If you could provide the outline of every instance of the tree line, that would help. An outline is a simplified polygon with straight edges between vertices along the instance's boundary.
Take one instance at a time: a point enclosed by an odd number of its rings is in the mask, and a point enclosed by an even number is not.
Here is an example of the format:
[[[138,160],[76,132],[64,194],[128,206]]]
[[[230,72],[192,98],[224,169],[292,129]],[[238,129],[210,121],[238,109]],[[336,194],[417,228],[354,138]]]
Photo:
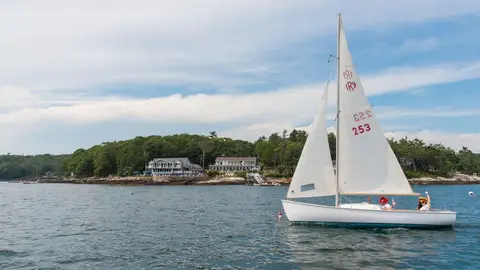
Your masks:
[[[187,157],[191,162],[202,165],[208,170],[208,165],[213,164],[217,156],[256,156],[259,160],[264,174],[269,176],[284,177],[292,176],[306,140],[308,134],[300,129],[289,132],[285,130],[281,133],[274,133],[267,137],[263,135],[253,142],[220,137],[213,131],[207,136],[187,134],[179,134],[164,136],[137,137],[130,140],[109,142],[105,142],[87,149],[78,149],[70,155],[42,155],[32,156],[6,155],[0,156],[0,179],[11,179],[42,175],[50,171],[58,175],[69,175],[73,172],[78,177],[87,177],[91,176],[104,177],[111,175],[128,176],[137,171],[144,172],[146,163],[155,158],[164,158]],[[430,175],[450,177],[454,171],[469,174],[476,173],[480,174],[480,154],[476,154],[464,146],[459,152],[439,144],[427,144],[421,140],[404,138],[399,140],[388,140],[402,166],[408,178]],[[331,132],[328,136],[332,160],[335,160],[336,137]]]
[[[8,180],[22,178],[42,176],[52,173],[57,173],[62,172],[62,163],[70,155],[52,155],[48,154],[40,155],[13,155],[9,153],[5,155],[0,155],[0,180]]]

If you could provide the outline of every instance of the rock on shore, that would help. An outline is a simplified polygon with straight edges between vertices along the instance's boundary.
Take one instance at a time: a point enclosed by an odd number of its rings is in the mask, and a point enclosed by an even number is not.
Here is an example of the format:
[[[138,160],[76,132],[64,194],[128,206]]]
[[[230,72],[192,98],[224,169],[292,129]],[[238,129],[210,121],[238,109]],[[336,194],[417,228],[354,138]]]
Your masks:
[[[244,178],[242,177],[224,177],[222,178],[218,178],[200,181],[194,183],[194,185],[244,185],[246,182]]]
[[[419,178],[409,179],[410,184],[423,185],[450,185],[473,184],[480,184],[480,177],[456,173],[452,178],[436,177],[437,178],[430,177],[423,177]]]

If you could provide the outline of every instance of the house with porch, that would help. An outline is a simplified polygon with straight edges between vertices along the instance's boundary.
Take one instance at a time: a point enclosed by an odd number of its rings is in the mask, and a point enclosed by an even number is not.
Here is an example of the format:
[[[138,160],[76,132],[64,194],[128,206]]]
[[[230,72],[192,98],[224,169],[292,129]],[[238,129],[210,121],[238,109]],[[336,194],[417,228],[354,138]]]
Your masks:
[[[152,176],[192,176],[202,174],[203,170],[201,166],[197,164],[191,163],[188,158],[156,158],[149,162],[146,169],[152,173]]]

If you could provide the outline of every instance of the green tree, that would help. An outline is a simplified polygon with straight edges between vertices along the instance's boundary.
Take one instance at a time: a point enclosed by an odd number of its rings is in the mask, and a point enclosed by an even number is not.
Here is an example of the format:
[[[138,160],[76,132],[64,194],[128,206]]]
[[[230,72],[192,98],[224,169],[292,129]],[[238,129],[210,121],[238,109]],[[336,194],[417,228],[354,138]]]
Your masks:
[[[202,151],[202,168],[205,169],[205,154],[208,153],[213,150],[214,146],[213,141],[209,139],[205,139],[199,142],[199,147]]]
[[[93,166],[94,164],[94,175],[100,177],[105,177],[109,175],[117,173],[117,165],[116,161],[117,157],[117,149],[115,145],[111,143],[105,143],[98,147],[94,154]]]

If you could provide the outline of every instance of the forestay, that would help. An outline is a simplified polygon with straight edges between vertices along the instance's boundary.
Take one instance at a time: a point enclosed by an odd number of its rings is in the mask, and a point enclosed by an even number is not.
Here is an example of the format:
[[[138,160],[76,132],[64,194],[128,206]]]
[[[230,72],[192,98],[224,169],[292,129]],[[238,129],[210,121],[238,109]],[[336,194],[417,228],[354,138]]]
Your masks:
[[[328,136],[326,126],[326,113],[327,101],[328,83],[327,81],[317,114],[310,128],[310,130],[295,171],[287,194],[287,198],[315,197],[320,196],[329,196],[336,194],[336,179],[333,167],[328,141]]]
[[[378,122],[374,112],[369,103],[358,75],[354,66],[342,24],[340,24],[339,73],[339,94],[340,98],[339,127],[339,190],[341,194],[361,195],[366,194],[383,194],[412,195],[413,192]]]

